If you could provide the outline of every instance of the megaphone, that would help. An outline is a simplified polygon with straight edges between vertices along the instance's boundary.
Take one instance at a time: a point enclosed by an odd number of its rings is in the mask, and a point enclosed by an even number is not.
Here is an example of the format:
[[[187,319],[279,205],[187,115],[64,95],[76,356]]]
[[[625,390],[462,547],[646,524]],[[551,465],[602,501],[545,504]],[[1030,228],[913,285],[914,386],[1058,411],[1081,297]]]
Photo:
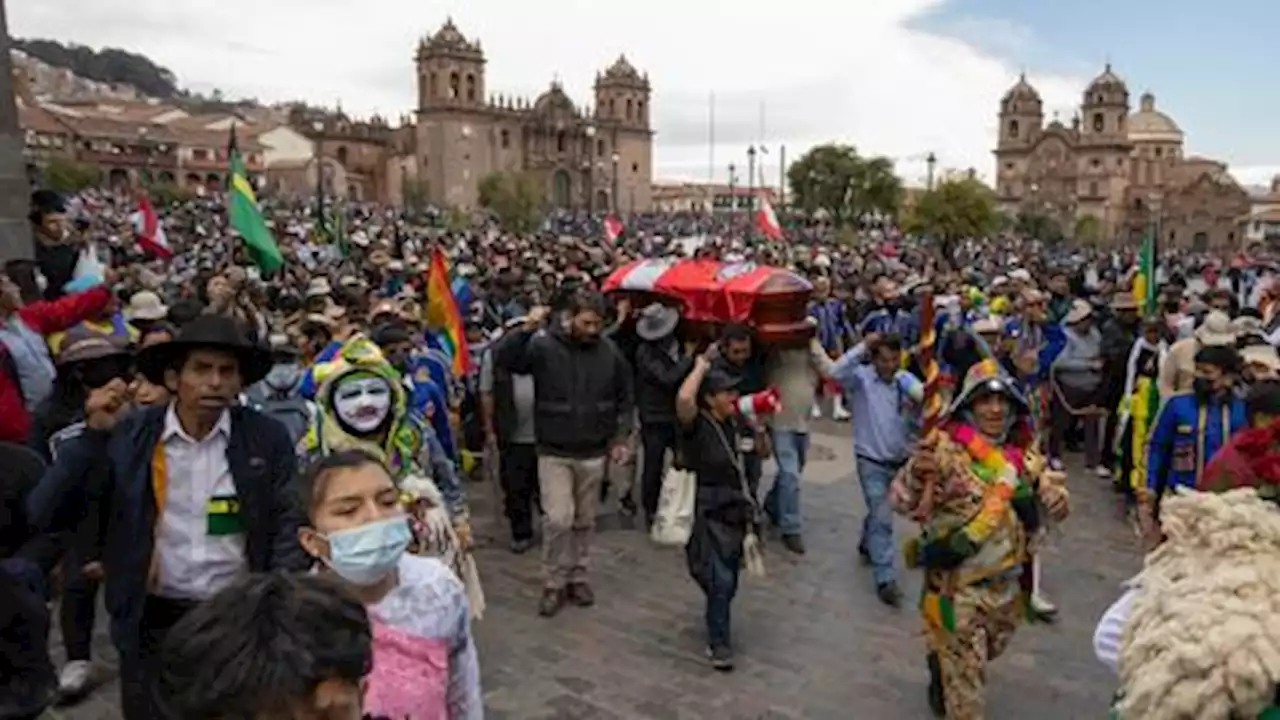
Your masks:
[[[760,392],[748,395],[741,396],[737,402],[737,412],[746,419],[753,420],[761,417],[775,414],[781,411],[782,407],[779,391],[773,386]]]

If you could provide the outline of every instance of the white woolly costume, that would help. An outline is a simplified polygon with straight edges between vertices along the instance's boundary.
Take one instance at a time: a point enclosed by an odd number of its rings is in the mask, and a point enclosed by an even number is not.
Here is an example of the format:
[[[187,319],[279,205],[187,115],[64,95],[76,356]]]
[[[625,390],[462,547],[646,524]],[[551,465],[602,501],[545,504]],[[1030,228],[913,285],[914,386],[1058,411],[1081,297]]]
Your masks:
[[[1120,654],[1121,694],[1115,710],[1122,720],[1252,720],[1274,705],[1280,683],[1280,508],[1248,487],[1221,493],[1185,492],[1162,503],[1161,520],[1167,540],[1147,557],[1146,566],[1133,583],[1137,587]]]

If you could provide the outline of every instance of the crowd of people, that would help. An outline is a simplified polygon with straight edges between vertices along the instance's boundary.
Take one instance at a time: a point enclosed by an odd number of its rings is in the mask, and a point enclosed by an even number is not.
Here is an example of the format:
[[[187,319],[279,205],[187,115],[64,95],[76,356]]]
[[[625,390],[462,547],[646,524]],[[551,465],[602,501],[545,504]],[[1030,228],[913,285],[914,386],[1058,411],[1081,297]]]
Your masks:
[[[7,262],[0,282],[0,460],[6,468],[0,542],[0,718],[37,717],[51,701],[74,702],[91,689],[93,626],[101,586],[120,663],[121,709],[128,720],[174,717],[480,718],[484,713],[472,622],[484,615],[483,566],[474,553],[467,485],[488,470],[497,475],[513,554],[541,547],[544,587],[535,612],[545,617],[595,602],[588,561],[600,502],[611,494],[627,523],[662,524],[674,468],[694,478],[694,510],[684,543],[689,574],[705,594],[706,654],[717,671],[734,669],[732,608],[741,572],[761,562],[760,538],[772,525],[784,553],[807,554],[801,489],[814,421],[848,422],[866,513],[857,547],[881,603],[901,606],[900,571],[922,572],[929,702],[939,717],[984,718],[985,670],[1024,620],[1053,621],[1057,608],[1040,590],[1042,538],[1069,514],[1067,454],[1080,452],[1088,474],[1110,479],[1148,556],[1147,567],[1100,623],[1098,657],[1118,669],[1116,711],[1121,718],[1255,718],[1277,701],[1277,580],[1280,468],[1273,460],[1280,412],[1280,282],[1261,247],[1225,257],[1169,251],[1143,263],[1137,252],[1054,247],[1026,237],[969,238],[945,258],[936,245],[881,224],[864,226],[851,246],[821,222],[799,223],[781,243],[756,236],[749,215],[634,214],[618,237],[599,215],[551,213],[537,232],[512,233],[483,212],[464,219],[364,205],[262,203],[285,267],[267,274],[238,241],[217,193],[160,208],[165,250],[157,254],[130,193],[32,194],[35,258]],[[811,282],[811,342],[765,342],[748,323],[692,333],[676,307],[598,291],[608,275],[634,259],[692,257],[784,267]],[[1243,606],[1217,635],[1201,619],[1221,616],[1185,601],[1200,587]],[[55,671],[47,650],[53,598],[67,662]],[[895,539],[895,511],[920,524],[916,537]],[[458,312],[454,328],[436,312],[441,293]],[[1232,661],[1242,644],[1256,652],[1257,663]],[[452,269],[445,284],[431,281],[438,260]],[[1193,692],[1176,691],[1197,672],[1208,678]],[[1211,522],[1250,531],[1208,536]]]

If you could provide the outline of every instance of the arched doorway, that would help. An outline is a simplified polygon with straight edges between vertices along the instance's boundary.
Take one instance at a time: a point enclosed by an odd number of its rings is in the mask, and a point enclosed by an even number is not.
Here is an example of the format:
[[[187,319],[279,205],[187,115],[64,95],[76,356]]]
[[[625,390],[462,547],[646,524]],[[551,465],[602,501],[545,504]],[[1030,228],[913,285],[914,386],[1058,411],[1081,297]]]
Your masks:
[[[175,183],[175,179],[173,174],[168,171],[162,171],[159,175],[159,182],[162,184],[171,185]]]
[[[187,187],[193,190],[201,184],[201,178],[199,174],[195,173],[188,173],[185,177],[184,182]]]
[[[596,196],[594,204],[594,208],[598,211],[603,211],[612,210],[611,204],[609,200],[609,193],[605,190],[601,189],[596,191]]]
[[[1191,251],[1196,252],[1203,252],[1209,249],[1209,236],[1207,232],[1194,232]]]
[[[108,178],[109,185],[113,187],[118,186],[127,186],[129,183],[129,176],[126,170],[119,168],[114,168],[109,171]]]
[[[565,208],[569,207],[571,199],[571,178],[566,170],[561,169],[555,171],[552,178],[552,204],[558,208]]]
[[[205,178],[206,187],[211,190],[216,190],[221,189],[223,182],[221,175],[217,173],[208,173]]]

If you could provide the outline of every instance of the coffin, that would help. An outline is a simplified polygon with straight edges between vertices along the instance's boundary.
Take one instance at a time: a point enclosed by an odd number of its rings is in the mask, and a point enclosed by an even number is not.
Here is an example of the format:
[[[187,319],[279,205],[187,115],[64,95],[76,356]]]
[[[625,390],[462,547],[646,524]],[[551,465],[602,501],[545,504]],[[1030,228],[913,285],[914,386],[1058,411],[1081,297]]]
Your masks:
[[[813,327],[807,320],[812,286],[806,279],[785,269],[752,263],[727,263],[711,260],[650,259],[636,261],[620,267],[611,274],[602,287],[605,293],[635,295],[637,305],[656,298],[680,306],[683,321],[698,324],[744,323],[754,328],[760,341],[771,343],[806,343],[813,334]]]

